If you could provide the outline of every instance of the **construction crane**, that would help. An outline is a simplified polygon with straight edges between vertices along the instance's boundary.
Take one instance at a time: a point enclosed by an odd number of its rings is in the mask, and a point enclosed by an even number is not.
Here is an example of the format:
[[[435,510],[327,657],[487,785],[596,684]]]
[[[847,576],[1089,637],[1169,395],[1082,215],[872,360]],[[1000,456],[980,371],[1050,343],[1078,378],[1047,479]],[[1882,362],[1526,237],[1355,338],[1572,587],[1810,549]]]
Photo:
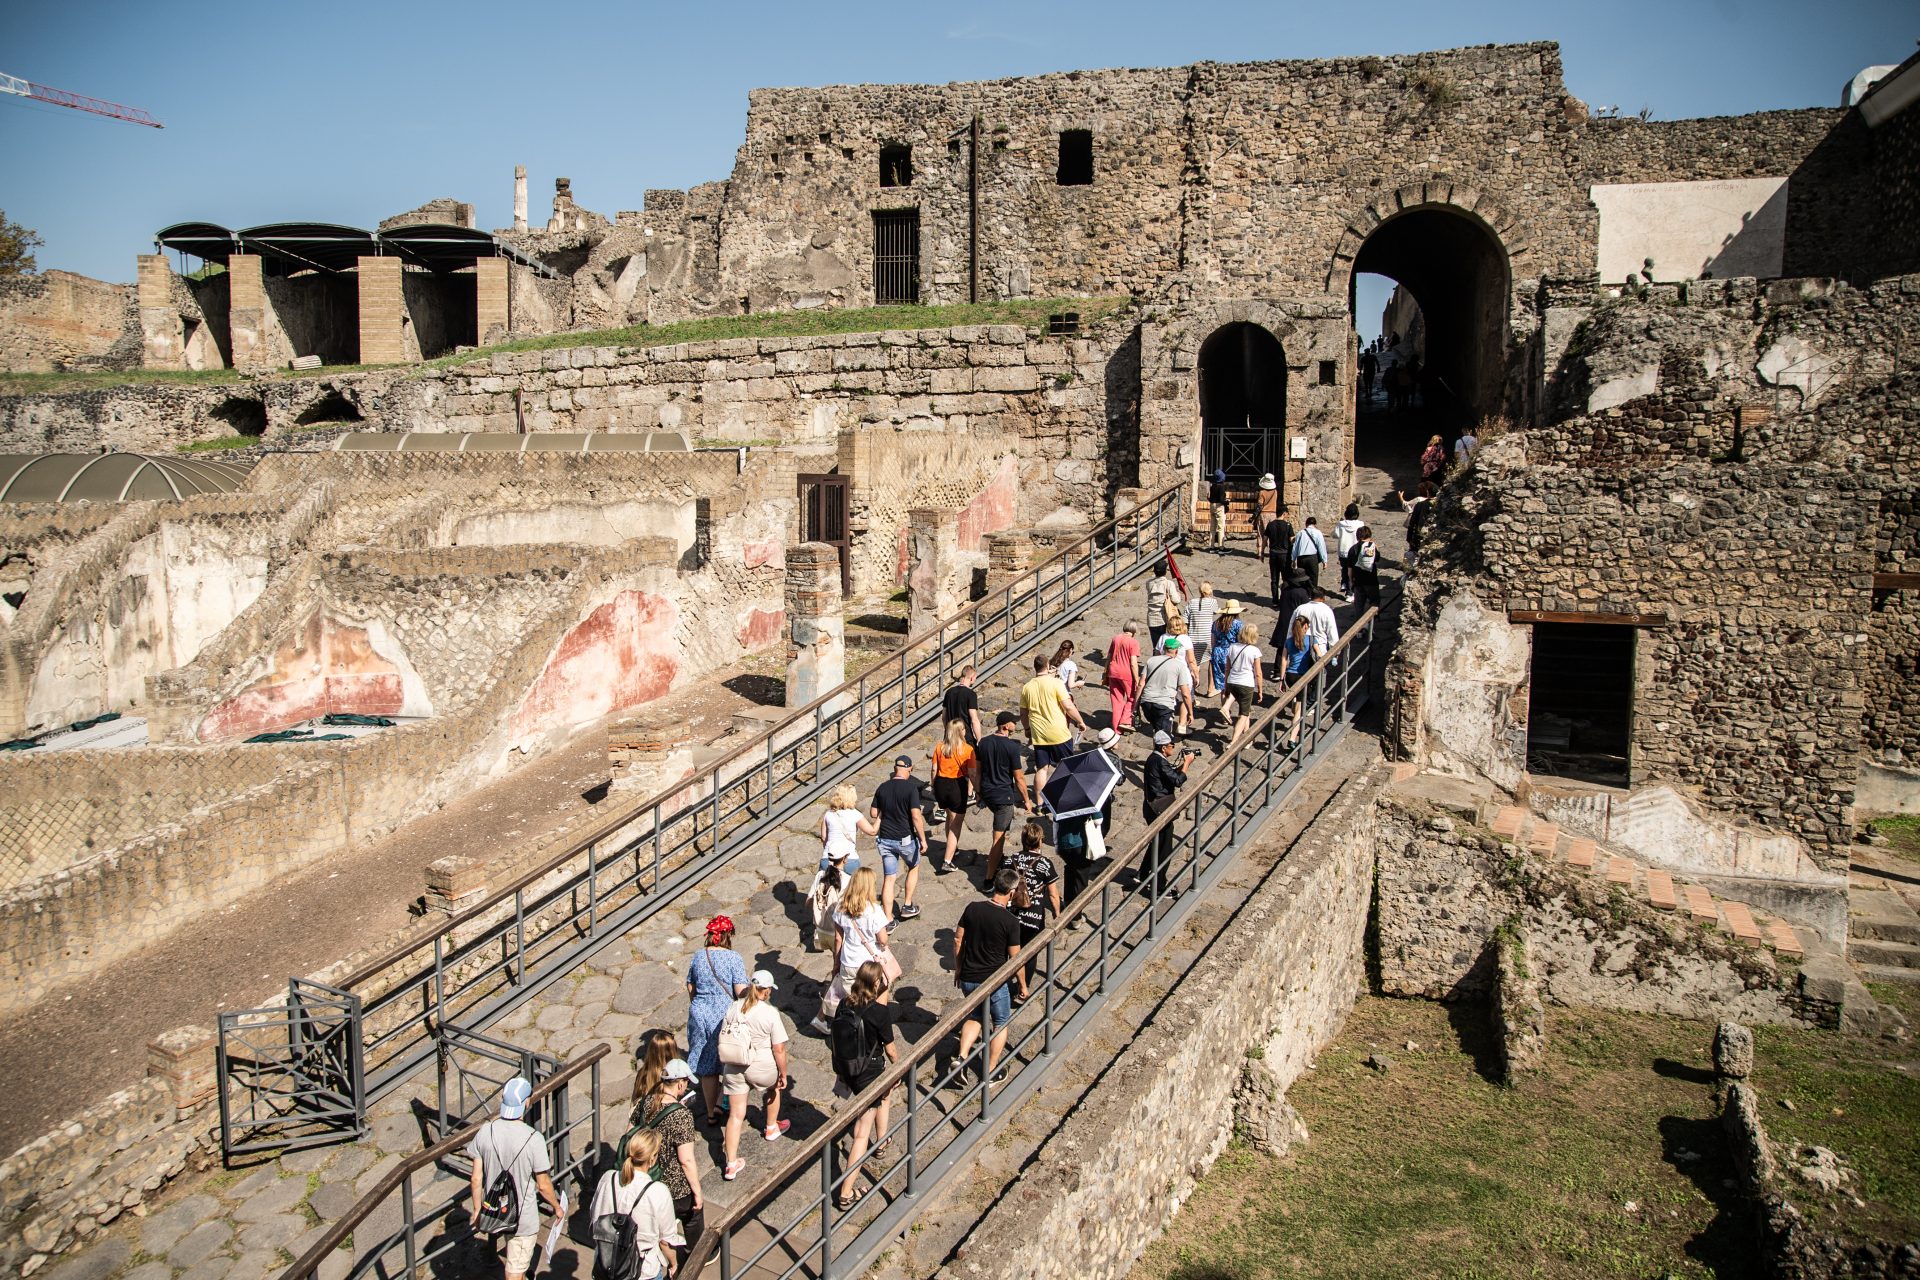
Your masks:
[[[10,74],[0,73],[0,92],[95,114],[157,129],[164,127],[144,109],[126,106],[34,83]]]

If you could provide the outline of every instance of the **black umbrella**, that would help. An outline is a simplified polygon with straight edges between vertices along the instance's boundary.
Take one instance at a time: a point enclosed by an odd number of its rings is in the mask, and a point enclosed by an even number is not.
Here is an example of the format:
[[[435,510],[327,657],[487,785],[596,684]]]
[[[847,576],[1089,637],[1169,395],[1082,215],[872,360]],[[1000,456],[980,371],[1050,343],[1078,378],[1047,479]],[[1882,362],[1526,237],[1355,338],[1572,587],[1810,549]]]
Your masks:
[[[1121,766],[1104,750],[1098,748],[1069,756],[1057,764],[1042,793],[1043,799],[1056,818],[1062,819],[1098,814],[1110,798],[1122,777]]]

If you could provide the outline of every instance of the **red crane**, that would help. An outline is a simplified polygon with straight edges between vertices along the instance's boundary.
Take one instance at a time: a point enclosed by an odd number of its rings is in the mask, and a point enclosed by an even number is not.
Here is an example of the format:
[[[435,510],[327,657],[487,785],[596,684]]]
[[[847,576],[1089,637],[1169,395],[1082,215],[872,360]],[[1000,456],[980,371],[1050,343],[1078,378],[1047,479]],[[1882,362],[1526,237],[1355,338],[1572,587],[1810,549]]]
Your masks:
[[[74,109],[158,129],[164,127],[144,109],[126,106],[34,83],[10,74],[0,73],[0,92]]]

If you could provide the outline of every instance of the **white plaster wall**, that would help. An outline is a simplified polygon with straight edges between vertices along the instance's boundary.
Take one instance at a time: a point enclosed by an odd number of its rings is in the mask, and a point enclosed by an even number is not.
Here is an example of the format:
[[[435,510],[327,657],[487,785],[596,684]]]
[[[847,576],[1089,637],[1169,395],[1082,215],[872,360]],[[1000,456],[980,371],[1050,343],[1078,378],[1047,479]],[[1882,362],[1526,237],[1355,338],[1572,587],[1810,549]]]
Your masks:
[[[693,547],[696,539],[696,510],[691,502],[635,501],[599,505],[561,504],[535,510],[493,512],[460,519],[450,535],[451,546],[479,546],[578,544],[594,546],[613,546],[639,536],[672,537],[681,555]]]
[[[1515,725],[1509,702],[1526,681],[1530,667],[1531,628],[1513,626],[1502,616],[1485,609],[1472,593],[1460,593],[1447,601],[1436,624],[1424,682],[1423,720],[1430,767],[1457,775],[1482,775],[1508,790],[1516,790],[1525,773],[1525,722]]]
[[[1629,273],[1644,274],[1644,259],[1653,258],[1655,280],[1673,281],[1710,274],[1716,278],[1743,276],[1778,278],[1783,270],[1788,178],[1773,177],[1668,183],[1602,184],[1591,187],[1591,198],[1599,212],[1598,271],[1602,284],[1620,284]]]

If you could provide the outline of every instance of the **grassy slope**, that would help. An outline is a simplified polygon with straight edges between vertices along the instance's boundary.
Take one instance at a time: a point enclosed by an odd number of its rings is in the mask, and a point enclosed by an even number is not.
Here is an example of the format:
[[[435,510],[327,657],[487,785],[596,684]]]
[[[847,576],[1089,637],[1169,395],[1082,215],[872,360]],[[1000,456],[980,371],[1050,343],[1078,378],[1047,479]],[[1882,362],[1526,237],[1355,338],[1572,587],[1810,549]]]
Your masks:
[[[1475,1067],[1492,1067],[1483,1008],[1363,998],[1343,1034],[1290,1094],[1313,1136],[1308,1145],[1277,1161],[1236,1144],[1202,1183],[1165,1238],[1151,1248],[1134,1274],[1153,1280],[1253,1280],[1257,1277],[1699,1277],[1755,1274],[1751,1231],[1733,1196],[1708,1073],[1711,1026],[1672,1019],[1556,1009],[1550,1012],[1548,1069],[1509,1089],[1492,1084]],[[1835,1034],[1765,1030],[1760,1033],[1756,1081],[1767,1098],[1789,1089],[1809,1100],[1797,1113],[1769,1106],[1770,1124],[1789,1114],[1808,1122],[1827,1097],[1814,1082],[1829,1081],[1857,1110],[1820,1120],[1826,1142],[1863,1168],[1870,1186],[1902,1198],[1853,1216],[1855,1225],[1920,1227],[1920,1206],[1907,1193],[1917,1164],[1912,1121],[1920,1117],[1920,1086],[1878,1062],[1886,1045]],[[1395,1064],[1384,1077],[1361,1065],[1377,1047]]]
[[[607,330],[560,333],[513,341],[467,353],[442,357],[418,367],[445,368],[484,358],[494,353],[590,346],[648,347],[734,338],[779,337],[936,328],[975,324],[1014,324],[1030,328],[1045,326],[1049,314],[1067,310],[1079,311],[1084,325],[1110,315],[1130,304],[1123,296],[1079,299],[1043,299],[940,306],[900,306],[857,309],[821,309],[699,319],[657,326],[639,325]],[[200,385],[236,382],[247,376],[231,369],[191,371],[151,371],[0,374],[0,396],[54,393],[135,385]],[[264,376],[278,378],[317,378],[361,371],[375,366],[346,365],[299,371],[280,370]]]

